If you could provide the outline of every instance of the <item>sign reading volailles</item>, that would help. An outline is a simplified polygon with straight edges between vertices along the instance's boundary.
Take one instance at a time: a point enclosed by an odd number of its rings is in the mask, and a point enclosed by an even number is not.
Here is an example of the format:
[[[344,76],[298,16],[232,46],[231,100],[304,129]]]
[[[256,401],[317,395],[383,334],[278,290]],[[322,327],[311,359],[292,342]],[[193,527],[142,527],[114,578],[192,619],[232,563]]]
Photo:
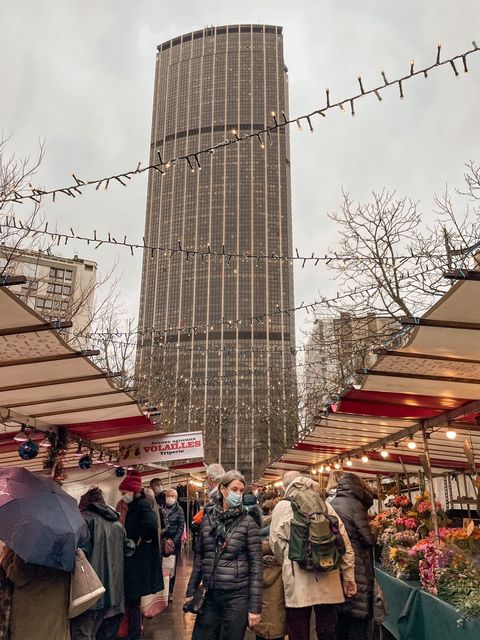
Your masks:
[[[151,462],[163,462],[194,458],[203,458],[204,454],[203,439],[202,431],[177,434],[172,434],[167,436],[146,438],[121,443],[120,448],[120,462],[124,464],[139,464]]]

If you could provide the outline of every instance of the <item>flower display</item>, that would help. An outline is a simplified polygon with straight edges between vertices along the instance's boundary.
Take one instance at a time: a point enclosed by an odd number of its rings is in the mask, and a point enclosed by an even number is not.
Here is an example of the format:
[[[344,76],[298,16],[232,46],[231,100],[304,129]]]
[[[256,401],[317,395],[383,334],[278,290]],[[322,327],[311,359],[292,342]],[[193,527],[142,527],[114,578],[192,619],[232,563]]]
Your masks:
[[[409,517],[397,517],[394,522],[396,526],[406,529],[413,530],[417,529],[418,525],[418,523],[415,518]]]

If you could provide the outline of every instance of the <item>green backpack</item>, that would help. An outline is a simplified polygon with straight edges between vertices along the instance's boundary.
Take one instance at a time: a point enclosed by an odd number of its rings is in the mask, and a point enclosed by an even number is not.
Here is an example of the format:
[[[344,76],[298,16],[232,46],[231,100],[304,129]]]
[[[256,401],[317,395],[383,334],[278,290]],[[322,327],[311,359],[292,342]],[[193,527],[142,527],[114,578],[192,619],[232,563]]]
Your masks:
[[[338,518],[327,513],[326,505],[320,494],[311,488],[305,488],[297,493],[295,499],[285,497],[291,504],[293,512],[289,545],[289,559],[298,563],[299,567],[304,570],[319,572],[329,572],[338,568],[345,553],[345,546],[343,538],[339,532]]]

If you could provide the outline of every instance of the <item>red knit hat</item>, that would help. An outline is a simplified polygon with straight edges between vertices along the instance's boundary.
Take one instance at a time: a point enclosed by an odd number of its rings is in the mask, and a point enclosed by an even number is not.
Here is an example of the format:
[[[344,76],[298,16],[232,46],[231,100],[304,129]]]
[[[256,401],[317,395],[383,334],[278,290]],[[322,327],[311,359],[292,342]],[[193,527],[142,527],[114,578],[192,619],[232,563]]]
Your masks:
[[[122,481],[119,486],[119,491],[128,491],[137,492],[141,490],[142,486],[142,479],[140,474],[137,470],[132,470]]]

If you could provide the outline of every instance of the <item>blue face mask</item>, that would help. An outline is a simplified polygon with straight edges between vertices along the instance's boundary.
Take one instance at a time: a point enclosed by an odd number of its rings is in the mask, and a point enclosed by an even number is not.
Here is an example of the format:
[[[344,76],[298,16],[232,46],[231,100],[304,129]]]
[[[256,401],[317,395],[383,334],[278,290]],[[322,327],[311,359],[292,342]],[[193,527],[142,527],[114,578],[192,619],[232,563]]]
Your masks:
[[[235,493],[230,491],[225,499],[227,504],[230,508],[234,508],[238,507],[242,504],[243,498],[244,497],[240,494]]]

